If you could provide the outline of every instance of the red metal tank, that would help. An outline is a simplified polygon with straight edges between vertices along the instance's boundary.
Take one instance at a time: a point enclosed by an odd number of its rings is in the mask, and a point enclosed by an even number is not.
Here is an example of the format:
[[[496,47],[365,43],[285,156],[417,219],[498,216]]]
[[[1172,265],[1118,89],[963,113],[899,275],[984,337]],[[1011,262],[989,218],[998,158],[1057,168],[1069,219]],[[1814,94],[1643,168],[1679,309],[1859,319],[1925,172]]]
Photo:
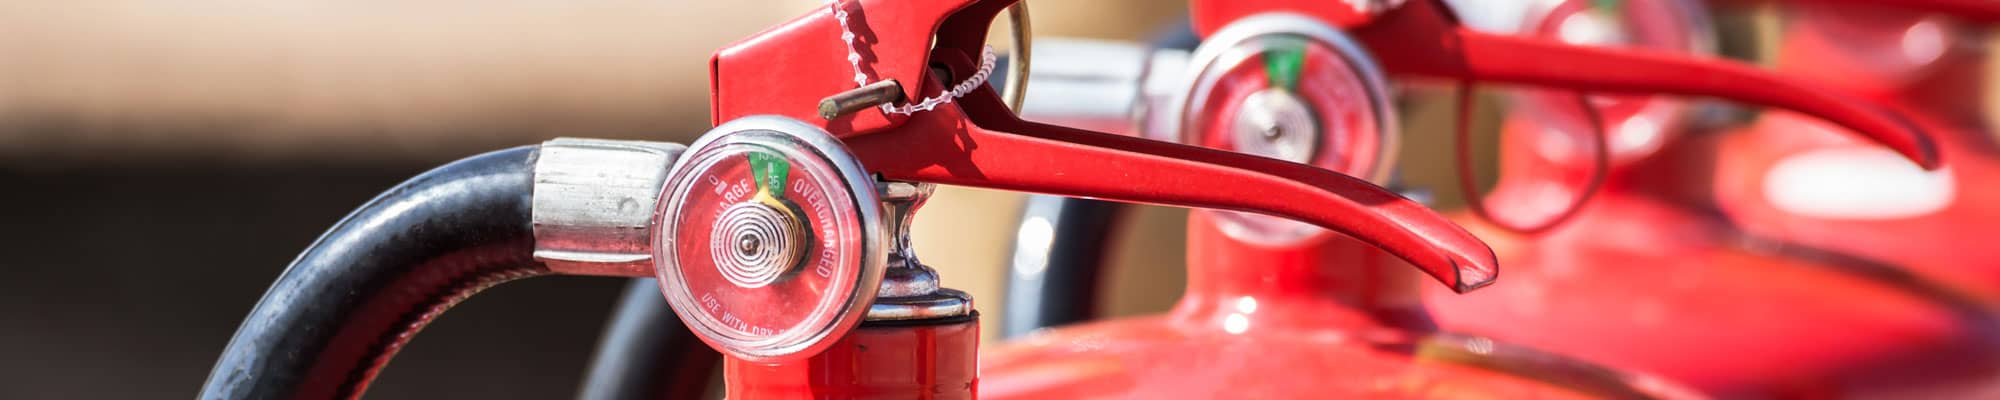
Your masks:
[[[972,399],[978,397],[978,371],[974,369],[978,355],[979,324],[976,315],[961,320],[902,323],[894,321],[864,323],[823,352],[804,360],[775,363],[759,363],[726,356],[724,367],[725,384],[730,397],[747,399],[876,398]]]
[[[983,398],[1608,398],[1683,397],[1688,394],[1658,380],[1613,373],[1583,364],[1486,340],[1437,334],[1416,299],[1420,277],[1407,265],[1362,242],[1328,231],[1294,245],[1268,246],[1245,242],[1223,232],[1213,211],[1194,211],[1189,216],[1188,286],[1183,298],[1168,315],[1097,322],[1036,333],[990,350],[981,362]]]
[[[1423,299],[1441,327],[1575,356],[1615,368],[1648,371],[1713,394],[1752,397],[1962,396],[1992,395],[2000,372],[2000,343],[1994,342],[1992,314],[1965,296],[1895,267],[1790,243],[1741,234],[1705,204],[1704,166],[1711,164],[1710,138],[1690,137],[1678,117],[1629,112],[1666,99],[1625,98],[1602,110],[1612,159],[1599,192],[1564,224],[1536,236],[1501,230],[1467,213],[1458,220],[1490,243],[1508,270],[1505,279],[1485,290],[1461,296],[1429,290]],[[1540,111],[1513,113],[1504,125],[1502,178],[1489,198],[1495,217],[1516,225],[1558,214],[1594,174],[1581,145],[1592,131],[1576,107],[1536,107],[1538,93],[1519,98]],[[1625,2],[1624,21],[1642,32],[1664,29],[1659,13],[1633,13],[1651,2]],[[1538,33],[1558,32],[1565,14],[1560,9],[1538,24]]]
[[[1908,267],[1949,284],[1992,295],[2000,292],[2000,246],[1991,246],[1989,235],[2000,221],[2000,173],[2000,149],[1986,116],[1987,58],[1985,29],[1969,23],[1990,23],[2000,4],[1985,2],[1962,2],[1993,10],[1963,20],[1918,9],[1929,2],[1883,2],[1891,6],[1816,6],[1790,9],[1777,68],[1789,74],[1812,78],[1870,97],[1905,111],[1915,123],[1933,132],[1948,169],[1926,172],[1844,138],[1841,129],[1784,113],[1769,113],[1744,129],[1729,135],[1720,147],[1714,192],[1728,216],[1750,232],[1818,247],[1838,250]]]

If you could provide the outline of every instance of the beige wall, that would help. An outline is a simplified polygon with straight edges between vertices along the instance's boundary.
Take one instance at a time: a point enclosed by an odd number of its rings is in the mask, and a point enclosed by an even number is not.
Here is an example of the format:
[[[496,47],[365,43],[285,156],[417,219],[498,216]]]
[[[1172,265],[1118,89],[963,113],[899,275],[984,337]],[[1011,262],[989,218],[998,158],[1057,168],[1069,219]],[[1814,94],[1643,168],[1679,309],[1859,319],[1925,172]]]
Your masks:
[[[222,158],[255,165],[308,163],[328,166],[437,160],[565,135],[689,142],[707,129],[707,55],[718,47],[821,6],[817,0],[560,0],[301,1],[215,0],[167,2],[140,0],[0,1],[0,168],[36,168]],[[944,271],[947,284],[973,292],[989,315],[998,315],[1001,267],[1021,196],[1009,193],[946,187],[927,207],[917,227],[919,254]],[[1113,0],[1032,2],[1037,35],[1139,40],[1184,12],[1184,1]],[[1116,310],[1162,309],[1180,286],[1169,280],[1151,292],[1150,300],[1120,300]],[[996,26],[995,45],[1005,51],[1004,27]],[[1147,269],[1178,275],[1178,265]],[[1172,245],[1172,233],[1154,239]]]
[[[706,129],[707,56],[716,48],[820,6],[817,0],[549,0],[303,1],[203,0],[197,1],[81,0],[0,2],[0,161],[102,159],[110,156],[215,155],[262,160],[396,160],[465,153],[567,135],[688,141]],[[1036,1],[1040,34],[1132,39],[1180,13],[1183,2],[1125,1]]]

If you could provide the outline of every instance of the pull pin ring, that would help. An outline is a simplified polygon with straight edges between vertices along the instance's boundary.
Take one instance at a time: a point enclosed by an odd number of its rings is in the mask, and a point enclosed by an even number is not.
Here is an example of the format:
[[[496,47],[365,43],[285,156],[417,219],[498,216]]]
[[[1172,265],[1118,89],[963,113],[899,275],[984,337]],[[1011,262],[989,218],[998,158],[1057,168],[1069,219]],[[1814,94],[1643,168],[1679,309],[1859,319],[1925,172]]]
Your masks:
[[[1470,81],[1462,81],[1459,86],[1457,126],[1455,137],[1455,147],[1458,183],[1470,211],[1478,217],[1504,230],[1525,235],[1535,235],[1544,233],[1575,217],[1595,194],[1599,192],[1610,171],[1610,150],[1603,118],[1599,110],[1590,103],[1588,95],[1582,92],[1575,94],[1576,103],[1592,126],[1595,145],[1593,152],[1593,171],[1582,192],[1559,213],[1545,221],[1535,224],[1523,226],[1497,218],[1487,207],[1485,199],[1476,182],[1470,154],[1470,117],[1474,108],[1474,84]]]

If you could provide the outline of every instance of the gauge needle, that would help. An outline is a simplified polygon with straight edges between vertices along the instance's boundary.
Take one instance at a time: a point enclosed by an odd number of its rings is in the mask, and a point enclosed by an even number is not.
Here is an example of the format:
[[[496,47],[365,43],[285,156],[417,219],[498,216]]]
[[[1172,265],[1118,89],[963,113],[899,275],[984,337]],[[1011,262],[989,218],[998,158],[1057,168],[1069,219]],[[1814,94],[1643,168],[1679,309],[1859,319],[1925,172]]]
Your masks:
[[[1271,86],[1290,91],[1295,91],[1295,86],[1302,71],[1305,54],[1306,43],[1301,40],[1287,40],[1273,46],[1264,56],[1267,77]]]
[[[759,192],[775,197],[784,192],[789,170],[789,165],[780,155],[754,151],[747,153],[747,157],[750,162],[754,181],[758,188]]]
[[[791,214],[793,210],[780,199],[784,193],[789,172],[789,164],[780,155],[764,152],[753,151],[746,154],[752,170],[753,180],[757,188],[756,201],[763,203],[783,212]]]

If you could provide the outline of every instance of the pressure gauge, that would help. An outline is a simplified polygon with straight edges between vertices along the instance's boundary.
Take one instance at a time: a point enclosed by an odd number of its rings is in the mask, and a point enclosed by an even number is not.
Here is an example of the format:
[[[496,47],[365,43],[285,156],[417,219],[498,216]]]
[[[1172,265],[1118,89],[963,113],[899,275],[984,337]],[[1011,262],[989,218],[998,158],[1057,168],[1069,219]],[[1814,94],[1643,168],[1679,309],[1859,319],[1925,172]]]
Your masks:
[[[1180,116],[1174,129],[1183,143],[1308,164],[1385,184],[1393,164],[1398,134],[1386,84],[1380,71],[1356,43],[1334,29],[1309,18],[1293,14],[1266,14],[1237,20],[1212,35],[1192,55],[1189,84],[1172,110]],[[1311,225],[1273,217],[1224,211],[1217,219],[1224,231],[1240,239],[1267,244],[1289,244],[1325,231]]]
[[[820,128],[782,116],[752,116],[725,123],[696,141],[669,173],[654,229],[654,254],[662,292],[679,317],[706,343],[737,358],[768,363],[814,356],[858,324],[867,311],[882,280],[886,255],[880,201],[873,180],[839,141]]]

